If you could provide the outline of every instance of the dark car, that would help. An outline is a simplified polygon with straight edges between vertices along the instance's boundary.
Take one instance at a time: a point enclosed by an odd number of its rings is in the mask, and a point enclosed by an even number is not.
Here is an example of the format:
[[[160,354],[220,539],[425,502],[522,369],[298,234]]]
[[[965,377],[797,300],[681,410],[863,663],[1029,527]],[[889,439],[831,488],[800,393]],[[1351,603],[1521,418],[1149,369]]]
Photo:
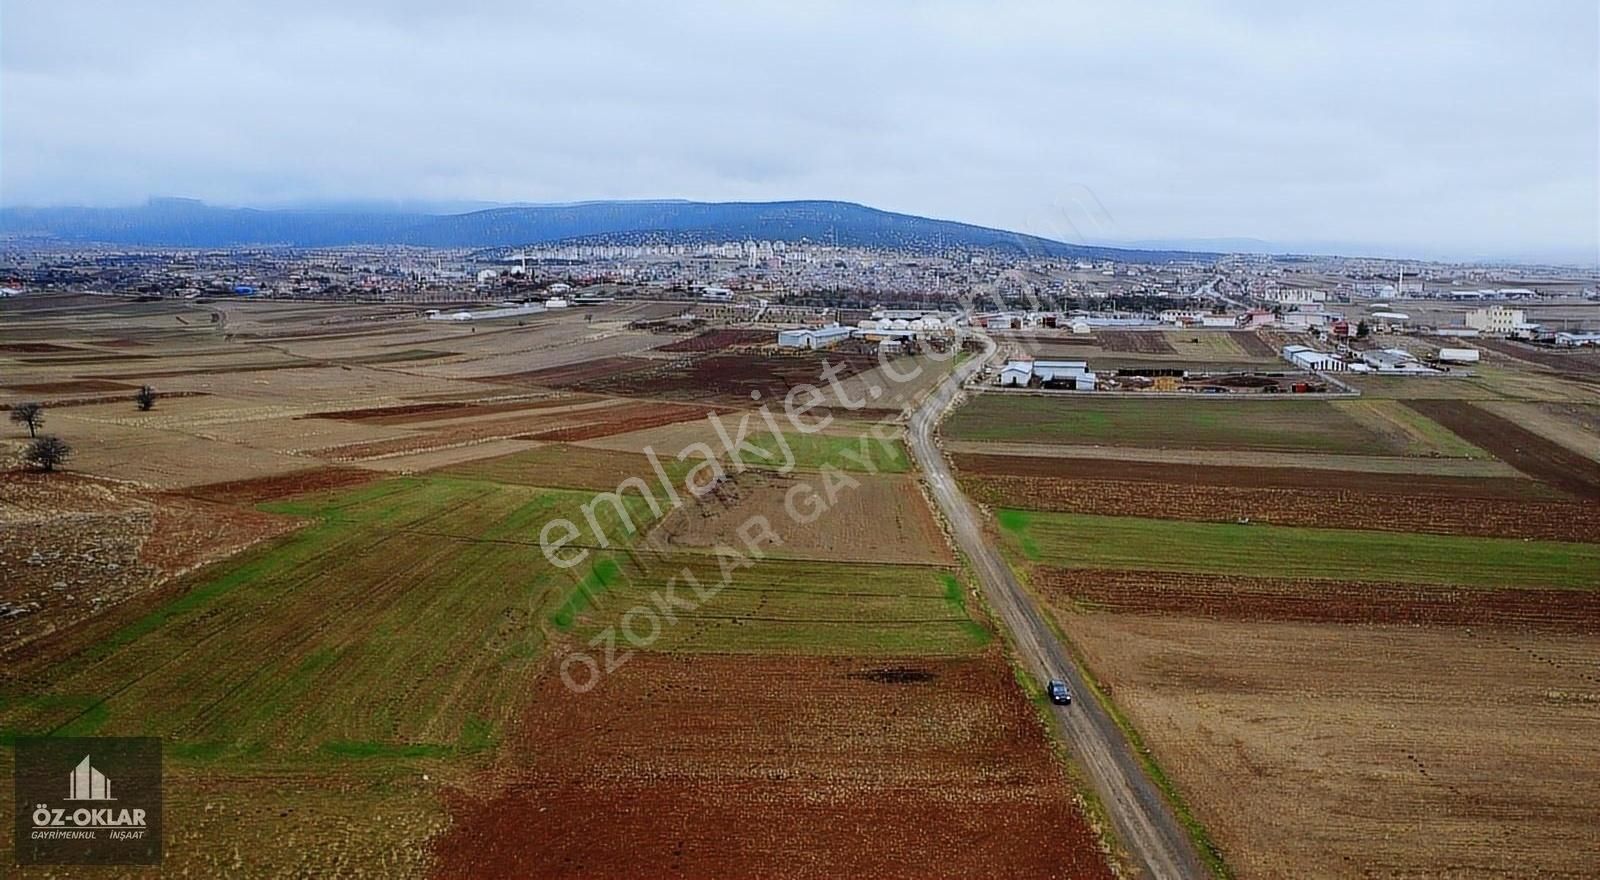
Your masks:
[[[1072,695],[1070,689],[1064,681],[1057,679],[1049,682],[1047,690],[1050,701],[1057,705],[1070,705],[1072,701]]]

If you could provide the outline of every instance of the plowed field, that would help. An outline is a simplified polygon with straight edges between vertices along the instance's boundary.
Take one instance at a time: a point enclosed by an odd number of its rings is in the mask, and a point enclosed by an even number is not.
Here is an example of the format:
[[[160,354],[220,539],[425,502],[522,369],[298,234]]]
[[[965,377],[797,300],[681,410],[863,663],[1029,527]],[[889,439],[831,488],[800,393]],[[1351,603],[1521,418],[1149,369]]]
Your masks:
[[[1600,542],[1600,513],[1593,504],[1574,501],[1521,501],[1505,499],[1454,499],[1449,497],[1356,491],[1335,488],[1265,488],[1172,484],[1155,482],[989,476],[961,478],[962,486],[974,500],[992,506],[1088,514],[1218,522],[1248,522],[1396,532],[1590,542]]]
[[[664,352],[702,352],[774,342],[775,335],[772,331],[753,329],[718,329],[703,332],[693,337],[658,346],[656,350]]]
[[[1423,474],[1336,470],[1328,468],[1265,467],[1209,464],[1200,465],[1163,462],[1060,456],[996,455],[981,453],[957,453],[949,457],[962,472],[976,476],[1005,476],[1148,482],[1174,485],[1293,489],[1328,489],[1377,494],[1429,495],[1450,498],[1493,498],[1517,500],[1554,499],[1562,497],[1535,481],[1513,477],[1457,477]]]
[[[1450,429],[1476,445],[1490,452],[1525,473],[1580,498],[1600,499],[1600,463],[1472,404],[1456,400],[1407,400],[1407,405]]]
[[[1143,331],[1125,331],[1103,330],[1095,333],[1095,339],[1101,347],[1110,352],[1164,355],[1177,355],[1176,351],[1162,332],[1157,330]]]
[[[1108,878],[1110,873],[1032,708],[1019,692],[1004,661],[992,653],[974,659],[895,661],[818,658],[639,655],[588,694],[567,693],[556,675],[546,676],[494,767],[450,798],[451,827],[432,842],[436,878],[644,876],[654,877],[931,878]]]
[[[763,399],[781,398],[790,388],[803,384],[823,385],[825,364],[840,365],[837,378],[842,379],[878,367],[876,356],[833,352],[805,352],[785,354],[758,354],[716,353],[663,362],[653,361],[650,368],[594,376],[574,384],[578,389],[604,393],[700,400],[718,399],[748,405],[752,392],[759,392]]]
[[[1600,764],[1593,755],[1600,726],[1600,688],[1593,662],[1600,649],[1596,636],[1494,629],[1237,621],[1177,615],[1087,614],[1062,616],[1063,626],[1222,850],[1239,878],[1592,878],[1600,875]]]
[[[819,478],[802,475],[784,476],[753,469],[721,483],[712,493],[667,515],[650,537],[664,546],[711,548],[726,541],[748,517],[763,516],[783,528],[784,545],[772,549],[773,555],[809,559],[896,563],[951,564],[955,561],[939,526],[911,477],[859,474],[851,477],[858,485],[842,487],[831,506]],[[790,510],[803,517],[817,516],[814,527],[790,527]]]
[[[1389,624],[1419,626],[1476,626],[1600,635],[1600,584],[1592,590],[1464,589],[1444,586],[1312,578],[1280,578],[1155,571],[1045,568],[1036,569],[1031,583],[1055,598],[1114,611],[1187,614],[1220,619],[1300,621],[1351,624]]]

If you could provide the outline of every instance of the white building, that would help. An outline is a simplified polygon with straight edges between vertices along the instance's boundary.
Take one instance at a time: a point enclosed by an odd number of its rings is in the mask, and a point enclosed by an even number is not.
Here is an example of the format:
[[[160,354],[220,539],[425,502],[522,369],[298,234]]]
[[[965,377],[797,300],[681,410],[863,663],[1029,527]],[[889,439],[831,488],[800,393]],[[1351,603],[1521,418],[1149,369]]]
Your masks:
[[[778,332],[778,345],[782,348],[805,349],[822,349],[838,344],[849,338],[855,332],[852,328],[835,325],[830,325],[825,327],[782,330]]]
[[[1098,375],[1088,370],[1086,361],[1009,360],[1001,369],[996,383],[1003,387],[1026,387],[1031,385],[1036,378],[1041,385],[1047,384],[1061,386],[1070,385],[1075,391],[1095,391]]]
[[[1302,345],[1290,345],[1283,348],[1282,353],[1285,358],[1302,369],[1310,371],[1347,371],[1348,365],[1335,355],[1318,351]]]
[[[1600,346],[1600,333],[1592,332],[1559,332],[1555,334],[1554,342],[1555,346],[1571,348],[1579,347]]]
[[[1280,323],[1290,328],[1297,329],[1305,329],[1328,326],[1336,321],[1341,320],[1342,316],[1333,312],[1310,311],[1297,311],[1284,313],[1279,319]]]
[[[1265,301],[1289,305],[1306,306],[1312,304],[1325,302],[1327,298],[1327,292],[1323,290],[1301,289],[1296,288],[1267,291],[1260,296]]]
[[[1032,363],[1025,361],[1020,362],[1014,361],[1002,366],[998,379],[998,384],[1003,387],[1025,387],[1030,383],[1032,376]]]
[[[1504,307],[1496,305],[1468,312],[1463,320],[1466,326],[1484,333],[1508,335],[1518,332],[1533,329],[1534,325],[1527,324],[1523,310]]]
[[[1452,348],[1447,347],[1438,349],[1437,358],[1440,362],[1459,363],[1478,363],[1481,356],[1479,349],[1467,348]]]

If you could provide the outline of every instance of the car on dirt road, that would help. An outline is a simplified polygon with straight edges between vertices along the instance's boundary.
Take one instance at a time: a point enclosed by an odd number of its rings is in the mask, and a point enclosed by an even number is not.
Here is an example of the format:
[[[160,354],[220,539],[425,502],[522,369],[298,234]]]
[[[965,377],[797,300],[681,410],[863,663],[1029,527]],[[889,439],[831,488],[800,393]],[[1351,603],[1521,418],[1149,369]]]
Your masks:
[[[1072,701],[1072,695],[1068,686],[1063,680],[1053,679],[1048,683],[1047,692],[1050,700],[1053,704],[1063,706],[1070,705]]]

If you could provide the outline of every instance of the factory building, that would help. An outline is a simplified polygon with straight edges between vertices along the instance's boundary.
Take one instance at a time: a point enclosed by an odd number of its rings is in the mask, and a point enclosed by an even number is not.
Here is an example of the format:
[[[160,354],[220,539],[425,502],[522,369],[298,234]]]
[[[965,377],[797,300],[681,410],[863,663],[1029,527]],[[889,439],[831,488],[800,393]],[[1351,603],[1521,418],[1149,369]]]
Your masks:
[[[1063,388],[1080,391],[1094,391],[1098,379],[1097,374],[1088,370],[1086,361],[1010,360],[1001,369],[996,382],[1003,387],[1030,387]]]
[[[854,331],[850,328],[836,325],[831,325],[819,328],[807,328],[778,331],[778,342],[779,348],[804,349],[821,349],[834,346],[850,338]]]
[[[1343,360],[1332,354],[1318,351],[1302,345],[1291,345],[1283,347],[1282,354],[1284,358],[1302,369],[1310,371],[1340,372],[1348,370],[1348,366]]]

